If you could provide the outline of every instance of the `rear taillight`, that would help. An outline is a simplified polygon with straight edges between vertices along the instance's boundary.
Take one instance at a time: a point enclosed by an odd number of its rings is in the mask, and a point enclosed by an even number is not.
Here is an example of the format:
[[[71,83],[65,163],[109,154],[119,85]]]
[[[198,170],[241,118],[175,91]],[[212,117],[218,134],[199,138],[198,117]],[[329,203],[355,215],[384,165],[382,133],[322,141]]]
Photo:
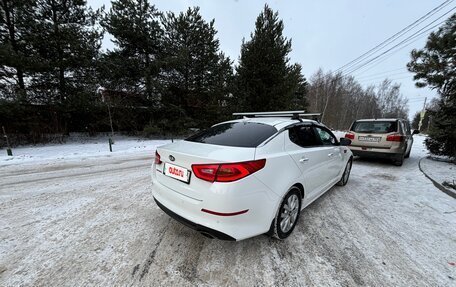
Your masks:
[[[195,176],[201,179],[212,182],[215,181],[216,174],[219,167],[219,165],[215,164],[216,165],[211,164],[205,165],[207,164],[201,164],[195,165],[197,164],[193,165],[192,164],[192,169]]]
[[[401,142],[406,138],[402,135],[398,134],[390,134],[392,135],[388,135],[386,139],[388,141],[399,142]]]
[[[155,155],[155,164],[160,164],[162,163],[161,158],[158,152],[156,150]]]
[[[355,135],[351,133],[346,133],[345,136],[345,138],[353,140],[355,137]]]
[[[230,182],[238,180],[243,178],[261,169],[265,166],[266,158],[261,160],[251,161],[235,163],[211,164],[196,164],[192,165],[192,169],[195,176],[203,180],[214,182]]]

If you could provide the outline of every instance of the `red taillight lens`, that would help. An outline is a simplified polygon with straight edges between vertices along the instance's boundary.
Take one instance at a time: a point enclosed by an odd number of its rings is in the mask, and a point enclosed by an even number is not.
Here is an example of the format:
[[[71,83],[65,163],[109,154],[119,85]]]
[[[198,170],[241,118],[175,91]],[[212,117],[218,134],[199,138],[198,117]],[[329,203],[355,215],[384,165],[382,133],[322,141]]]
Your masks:
[[[390,134],[392,135],[388,135],[386,140],[389,141],[397,142],[401,142],[403,141],[405,137],[399,134]]]
[[[219,167],[216,178],[216,181],[221,182],[228,182],[235,181],[239,179],[243,178],[249,175],[250,173],[246,166],[243,164],[224,164]]]
[[[192,164],[192,169],[196,177],[207,181],[211,181],[211,182],[215,181],[216,174],[219,167],[219,165],[217,164],[207,164],[209,165],[203,164],[194,164],[193,166]]]
[[[236,163],[220,164],[196,164],[192,165],[192,169],[196,177],[207,181],[214,182],[230,182],[238,180],[243,178],[261,169],[265,166],[266,158],[261,160],[252,161]]]
[[[345,138],[353,140],[355,137],[355,135],[351,133],[346,133],[345,136]]]
[[[161,158],[157,151],[155,153],[155,164],[160,164],[162,163]]]

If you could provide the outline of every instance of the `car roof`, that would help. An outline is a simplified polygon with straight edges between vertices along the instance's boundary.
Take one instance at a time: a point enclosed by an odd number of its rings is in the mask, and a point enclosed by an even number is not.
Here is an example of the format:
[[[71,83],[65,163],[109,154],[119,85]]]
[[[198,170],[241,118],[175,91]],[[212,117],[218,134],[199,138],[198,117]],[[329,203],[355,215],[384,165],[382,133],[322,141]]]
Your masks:
[[[392,121],[403,120],[399,118],[377,118],[375,119],[362,119],[356,120],[356,122],[371,121]]]
[[[244,117],[245,118],[232,120],[220,123],[219,124],[225,123],[238,122],[248,122],[264,124],[273,126],[277,129],[279,130],[289,125],[297,123],[302,122],[307,123],[305,122],[317,124],[319,123],[315,121],[307,119],[301,119],[301,121],[300,120],[292,119],[289,117],[254,117],[250,118]]]

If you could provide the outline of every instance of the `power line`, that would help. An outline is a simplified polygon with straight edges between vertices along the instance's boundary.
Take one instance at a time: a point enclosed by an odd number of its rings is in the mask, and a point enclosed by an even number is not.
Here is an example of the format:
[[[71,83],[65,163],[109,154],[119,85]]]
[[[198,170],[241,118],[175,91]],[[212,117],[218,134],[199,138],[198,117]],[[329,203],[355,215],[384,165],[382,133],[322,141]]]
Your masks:
[[[361,76],[364,77],[369,77],[378,75],[383,74],[387,74],[393,72],[403,70],[407,68],[403,66],[403,67],[398,68],[386,71],[384,71],[377,73],[369,75]],[[355,77],[357,76],[355,75],[354,75]]]
[[[386,77],[385,76],[384,80],[389,80],[393,82],[399,80],[409,78],[413,76],[411,75],[408,76],[396,78],[391,78],[393,79]],[[373,80],[368,80],[366,81],[360,81],[361,84],[378,84],[384,81],[382,80],[383,81]]]
[[[426,33],[432,30],[446,21],[446,20],[443,21],[426,30],[410,39],[409,39],[405,42],[409,42],[410,43],[406,43],[401,47],[400,47],[394,51],[379,58],[373,61],[371,65],[366,69],[363,71],[367,71],[371,69],[379,64],[383,62],[399,51],[410,45],[418,40],[423,36],[427,36],[427,34]],[[359,68],[362,69],[362,68],[363,67]]]
[[[392,76],[396,76],[406,74],[410,74],[410,72],[406,71],[402,72],[389,74],[380,75],[382,74],[380,74],[376,76],[370,77],[366,76],[358,78],[357,79],[357,80],[364,81],[374,80],[376,79],[388,77]]]
[[[349,63],[338,69],[337,71],[341,70],[345,70],[353,68],[354,66],[358,64],[366,58],[375,53],[382,48],[390,44],[391,44],[399,38],[404,35],[411,30],[436,13],[451,3],[454,0],[448,0],[443,3],[435,8],[414,22],[403,29],[397,33],[370,50]]]
[[[344,65],[336,70],[336,72],[350,68],[350,66],[356,65],[360,61],[376,51],[377,50],[382,48],[388,44],[392,42],[418,25],[436,13],[451,3],[454,0],[447,0],[430,11],[423,16],[418,19],[401,30],[365,53]]]
[[[400,45],[411,41],[415,39],[416,41],[419,36],[423,35],[432,30],[446,21],[445,19],[444,21],[443,21],[424,31],[420,33],[418,33],[428,26],[424,27],[407,38],[397,44],[391,48],[372,58],[366,62],[363,63],[355,67],[346,73],[346,74],[350,74],[357,70],[358,70],[364,67],[383,56],[384,55],[388,55],[387,53],[391,51],[395,48],[400,46]],[[408,44],[404,46],[395,51],[396,52],[403,48],[407,46]],[[456,7],[454,7],[454,8],[446,13],[447,14],[453,10],[456,9]],[[441,17],[434,21],[430,23],[430,24],[441,18]],[[444,16],[443,14],[442,17]]]
[[[373,61],[386,54],[402,44],[406,43],[424,34],[445,22],[446,20],[443,21],[439,23],[424,31],[422,30],[424,29],[438,20],[445,16],[449,13],[456,9],[456,6],[450,10],[422,28],[410,36],[400,42],[387,50],[376,56],[357,66],[353,68],[349,71],[344,73],[346,74],[350,74],[357,70],[358,70],[364,67]],[[399,49],[401,49],[406,46],[404,46]]]
[[[403,47],[392,52],[388,55],[387,55],[382,58],[377,60],[368,67],[363,68],[365,69],[360,69],[360,71],[356,71],[353,73],[361,73],[366,72],[370,70],[374,67],[375,67],[379,64],[383,62],[383,60],[385,60],[389,58],[397,52],[413,43],[417,41],[419,39],[415,39],[415,40],[407,44]],[[406,69],[405,65],[403,68]]]
[[[446,21],[447,20],[445,20],[430,28],[416,36],[411,39],[407,40],[402,47],[400,47],[394,51],[377,59],[378,60],[373,61],[373,63],[363,70],[365,72],[370,70],[387,59],[388,59],[399,51],[409,46],[418,40],[424,37],[424,36],[428,36],[427,32],[432,30]],[[360,72],[357,73],[361,73],[361,70]],[[405,66],[404,69],[406,68]]]

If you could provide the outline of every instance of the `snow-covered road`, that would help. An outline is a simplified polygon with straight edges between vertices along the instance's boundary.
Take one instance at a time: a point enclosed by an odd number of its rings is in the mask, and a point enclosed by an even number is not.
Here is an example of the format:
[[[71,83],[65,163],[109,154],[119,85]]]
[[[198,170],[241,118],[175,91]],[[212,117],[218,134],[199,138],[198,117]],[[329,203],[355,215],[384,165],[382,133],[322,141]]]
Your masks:
[[[38,163],[28,162],[0,166],[0,286],[155,286],[159,285],[172,286],[216,285],[231,286],[355,286],[456,286],[456,200],[439,191],[418,169],[418,160],[423,154],[422,137],[417,137],[411,157],[400,167],[396,167],[387,162],[371,160],[356,160],[347,187],[335,187],[302,212],[300,222],[290,238],[280,241],[261,236],[239,242],[228,242],[208,239],[171,219],[157,208],[152,198],[149,171],[153,153],[144,150],[108,157],[89,157],[84,159],[56,160]]]

